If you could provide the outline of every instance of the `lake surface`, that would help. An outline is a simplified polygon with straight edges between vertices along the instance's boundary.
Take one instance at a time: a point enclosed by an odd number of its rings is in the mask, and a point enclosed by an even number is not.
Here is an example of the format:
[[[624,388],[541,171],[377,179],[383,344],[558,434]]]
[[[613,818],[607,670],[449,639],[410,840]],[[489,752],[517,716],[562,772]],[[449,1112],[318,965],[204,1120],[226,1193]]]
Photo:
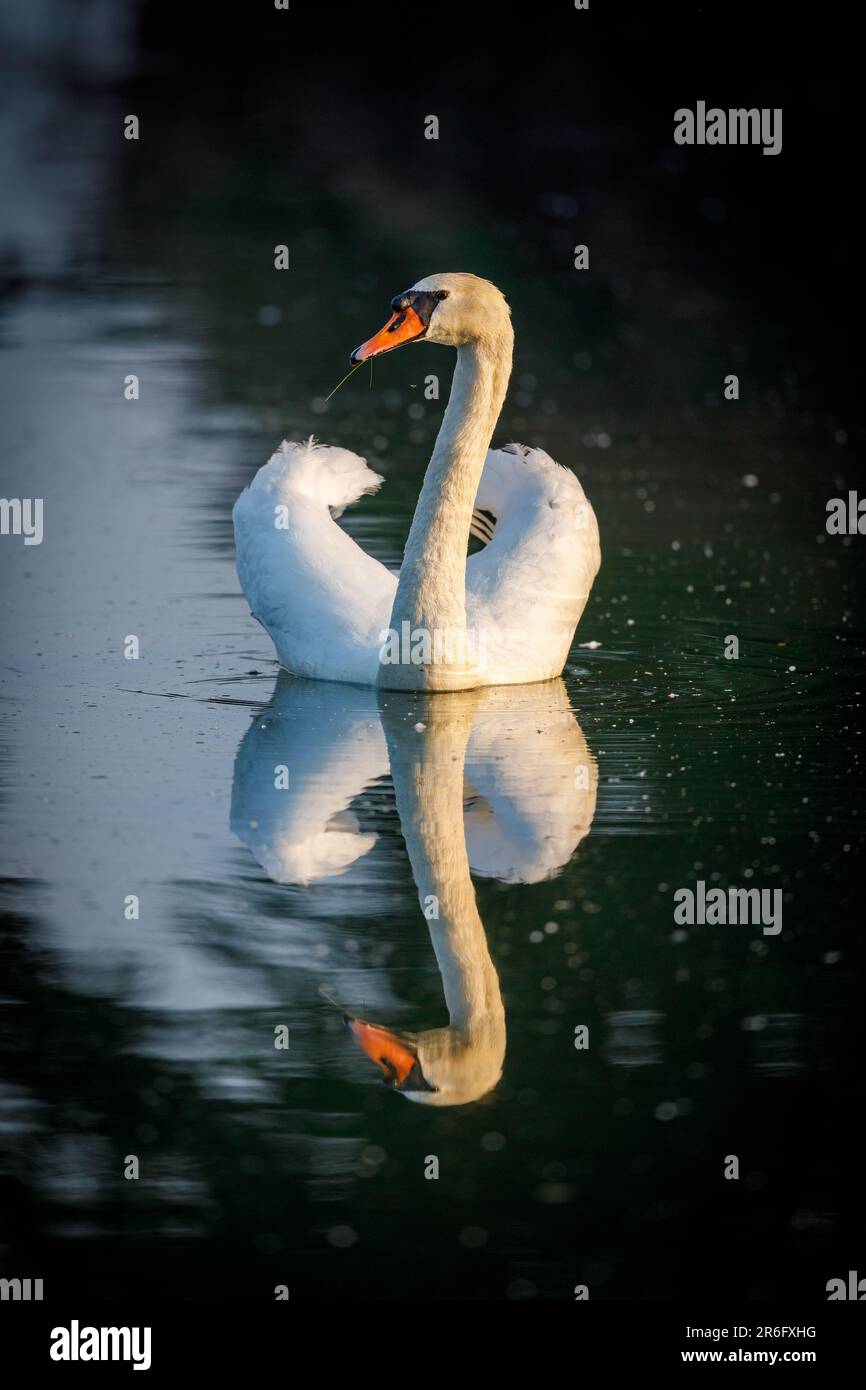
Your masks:
[[[4,1071],[0,1107],[8,1229],[1,1270],[98,1295],[290,1297],[522,1299],[627,1298],[822,1296],[826,1280],[849,1269],[858,1165],[849,1136],[858,1102],[854,1042],[862,1010],[855,974],[864,777],[858,751],[863,650],[856,615],[857,540],[826,536],[825,501],[851,487],[847,427],[814,345],[797,339],[779,308],[751,318],[752,278],[694,277],[686,256],[642,238],[584,294],[569,267],[543,273],[548,250],[570,244],[569,203],[546,203],[537,242],[519,236],[520,209],[493,234],[478,223],[484,190],[443,195],[435,225],[362,166],[303,185],[306,151],[293,148],[294,189],[280,184],[277,142],[257,142],[254,121],[233,142],[172,109],[151,113],[147,173],[129,167],[141,149],[116,149],[120,104],[107,98],[89,107],[87,140],[61,158],[69,189],[53,249],[21,235],[32,255],[0,318],[5,495],[45,498],[44,544],[2,538],[4,982]],[[414,347],[356,375],[327,403],[353,346],[383,322],[391,294],[456,260],[499,282],[513,301],[518,357],[497,440],[539,444],[578,473],[599,516],[603,562],[562,682],[425,701],[280,677],[269,640],[250,617],[233,570],[231,502],[284,436],[353,446],[387,481],[340,523],[383,562],[397,567],[453,366],[446,349]],[[453,931],[495,971],[503,1014],[501,1079],[464,1105],[419,1105],[388,1088],[322,991],[353,1016],[410,1033],[444,1028]],[[674,923],[674,892],[697,884],[782,890],[783,929]],[[418,864],[463,905],[439,930],[419,904]],[[412,772],[426,758],[437,815],[419,839]],[[20,172],[34,209],[52,183],[37,157]],[[292,270],[273,271],[273,244],[292,242]],[[268,768],[289,767],[289,792],[270,794]],[[721,378],[740,370],[741,400],[723,400]],[[601,229],[621,226],[612,198],[594,214]],[[441,374],[443,401],[424,399],[426,373]],[[140,399],[123,399],[128,373],[140,377]]]

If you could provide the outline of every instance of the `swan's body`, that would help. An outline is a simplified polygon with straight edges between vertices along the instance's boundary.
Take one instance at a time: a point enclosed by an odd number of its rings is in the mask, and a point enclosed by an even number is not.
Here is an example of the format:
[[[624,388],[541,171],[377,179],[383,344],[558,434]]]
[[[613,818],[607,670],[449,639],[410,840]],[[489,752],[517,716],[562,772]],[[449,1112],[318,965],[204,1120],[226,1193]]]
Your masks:
[[[269,632],[285,669],[309,677],[403,689],[443,690],[540,681],[560,674],[600,561],[597,523],[578,479],[543,452],[512,444],[498,451],[488,448],[510,376],[513,341],[508,305],[496,287],[469,275],[431,276],[394,301],[395,316],[385,328],[353,355],[362,360],[417,337],[457,346],[457,364],[449,400],[415,512],[399,577],[361,549],[333,518],[382,481],[357,455],[339,448],[285,443],[236,502],[234,513],[238,574],[253,613]],[[483,550],[466,558],[470,532],[487,541]]]

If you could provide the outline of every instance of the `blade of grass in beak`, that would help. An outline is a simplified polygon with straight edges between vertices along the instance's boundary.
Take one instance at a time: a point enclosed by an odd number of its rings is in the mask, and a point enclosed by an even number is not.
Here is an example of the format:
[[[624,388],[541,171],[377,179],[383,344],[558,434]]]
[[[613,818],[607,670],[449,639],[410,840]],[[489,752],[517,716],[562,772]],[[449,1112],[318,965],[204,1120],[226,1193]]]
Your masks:
[[[327,403],[332,397],[349,378],[351,375],[364,365],[362,361],[355,364],[350,370],[332,390],[325,399]]]

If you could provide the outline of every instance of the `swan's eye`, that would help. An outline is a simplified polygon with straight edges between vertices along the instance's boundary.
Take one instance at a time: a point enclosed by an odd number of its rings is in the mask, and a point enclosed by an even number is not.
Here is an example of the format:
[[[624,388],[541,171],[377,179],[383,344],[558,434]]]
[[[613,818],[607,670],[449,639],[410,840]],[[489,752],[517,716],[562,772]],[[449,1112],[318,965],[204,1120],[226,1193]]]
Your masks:
[[[448,297],[450,292],[446,289],[441,289],[437,291],[435,296],[437,300],[443,300]]]

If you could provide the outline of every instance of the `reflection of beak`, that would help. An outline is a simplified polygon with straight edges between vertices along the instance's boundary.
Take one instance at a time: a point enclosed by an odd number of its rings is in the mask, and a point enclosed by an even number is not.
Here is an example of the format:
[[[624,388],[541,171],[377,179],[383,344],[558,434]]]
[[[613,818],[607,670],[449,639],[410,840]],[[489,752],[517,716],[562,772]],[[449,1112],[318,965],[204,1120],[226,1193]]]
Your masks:
[[[421,1070],[416,1051],[404,1040],[391,1030],[356,1019],[351,1019],[349,1025],[356,1042],[363,1052],[380,1067],[387,1082],[400,1090],[435,1090],[425,1079]]]
[[[426,330],[425,325],[414,309],[407,307],[394,313],[390,319],[378,333],[362,344],[351,353],[350,360],[354,363],[361,362],[424,336]]]

